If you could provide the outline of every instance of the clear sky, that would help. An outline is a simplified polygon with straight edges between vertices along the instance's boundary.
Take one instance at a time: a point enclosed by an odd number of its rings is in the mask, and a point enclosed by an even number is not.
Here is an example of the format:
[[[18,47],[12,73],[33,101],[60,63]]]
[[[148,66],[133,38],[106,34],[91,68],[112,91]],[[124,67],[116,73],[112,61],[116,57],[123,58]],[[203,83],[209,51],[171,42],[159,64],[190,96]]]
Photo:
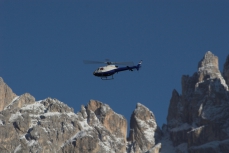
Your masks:
[[[219,64],[221,72],[229,50],[229,1],[195,0],[190,1],[150,0],[139,1],[131,0],[100,1],[74,0],[63,1],[57,0],[41,0],[37,1],[29,0],[0,0],[0,75],[13,90],[18,95],[28,92],[38,100],[44,99],[48,97],[56,98],[74,108],[75,112],[79,111],[81,105],[86,105],[91,98],[107,104],[116,112],[125,116],[128,121],[138,102],[148,107],[155,115],[159,126],[166,122],[168,108],[173,88],[181,94],[181,78],[184,74],[191,75],[197,71],[197,64],[209,50],[219,57]],[[142,70],[133,72],[127,71],[115,75],[113,81],[104,81],[92,75],[93,71],[103,65],[85,65],[82,60],[92,60],[103,61],[107,59],[114,61],[132,61],[136,64],[143,59]]]

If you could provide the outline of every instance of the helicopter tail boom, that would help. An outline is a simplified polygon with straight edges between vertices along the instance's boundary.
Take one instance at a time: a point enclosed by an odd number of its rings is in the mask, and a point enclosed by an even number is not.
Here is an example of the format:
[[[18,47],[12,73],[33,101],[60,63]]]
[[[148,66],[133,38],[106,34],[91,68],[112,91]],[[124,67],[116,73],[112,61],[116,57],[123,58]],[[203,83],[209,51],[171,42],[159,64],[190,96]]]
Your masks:
[[[139,70],[141,67],[142,61],[141,61],[137,64],[139,65],[134,66],[130,66],[122,67],[115,69],[115,71],[116,73],[122,71],[127,71],[125,70],[133,71],[134,69]]]

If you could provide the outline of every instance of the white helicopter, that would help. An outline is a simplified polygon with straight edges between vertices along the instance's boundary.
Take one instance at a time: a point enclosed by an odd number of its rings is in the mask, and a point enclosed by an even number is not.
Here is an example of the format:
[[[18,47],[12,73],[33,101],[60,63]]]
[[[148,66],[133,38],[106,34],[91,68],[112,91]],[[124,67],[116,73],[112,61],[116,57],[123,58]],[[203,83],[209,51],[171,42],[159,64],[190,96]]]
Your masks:
[[[135,66],[134,66],[133,62],[116,62],[104,61],[106,62],[94,61],[84,60],[83,62],[86,64],[100,64],[104,63],[108,65],[101,67],[100,67],[92,73],[94,74],[92,75],[99,77],[103,80],[110,80],[114,79],[113,76],[116,73],[123,71],[130,70],[128,71],[133,71],[134,69],[139,70],[141,68],[142,60]],[[116,65],[127,65],[124,67],[119,67]]]

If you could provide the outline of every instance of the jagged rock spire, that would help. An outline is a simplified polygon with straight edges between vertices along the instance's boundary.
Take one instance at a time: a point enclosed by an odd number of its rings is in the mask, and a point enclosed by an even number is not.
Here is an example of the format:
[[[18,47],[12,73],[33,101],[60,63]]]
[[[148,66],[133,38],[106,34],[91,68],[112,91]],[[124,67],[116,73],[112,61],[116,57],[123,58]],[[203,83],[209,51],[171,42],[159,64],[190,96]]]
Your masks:
[[[130,145],[129,149],[131,150],[132,149],[136,152],[147,152],[147,151],[155,146],[160,138],[162,134],[162,133],[159,127],[157,126],[154,114],[148,108],[143,105],[139,103],[137,103],[136,108],[132,114],[130,124],[130,132],[128,140],[130,142],[129,146]]]
[[[178,125],[182,118],[182,116],[178,113],[176,113],[180,111],[179,110],[183,109],[179,107],[179,103],[181,102],[181,98],[178,92],[174,89],[172,93],[172,98],[170,99],[170,103],[168,111],[167,122],[167,123],[170,128],[174,127]]]
[[[6,106],[12,102],[12,101],[17,95],[14,93],[13,92],[10,87],[6,84],[5,83],[1,77],[0,78],[0,111],[2,111]]]
[[[205,55],[201,61],[199,62],[198,67],[198,68],[205,67],[216,67],[218,70],[218,57],[214,55],[211,51],[207,51],[205,54]]]
[[[216,78],[220,81],[220,85],[221,83],[227,91],[228,90],[228,86],[227,86],[225,81],[219,70],[218,65],[218,57],[213,54],[209,50],[205,55],[203,59],[199,62],[198,67],[198,73],[197,71],[198,77],[198,81],[195,86],[198,87],[201,82],[205,80],[213,79],[217,79]],[[227,66],[225,66],[225,74],[226,72]],[[226,63],[225,65],[227,65]]]
[[[115,135],[123,138],[126,138],[127,132],[127,121],[123,116],[116,113],[109,107],[109,105],[103,103],[95,100],[90,100],[86,108],[87,112],[89,110],[93,112],[94,112],[95,115],[99,117],[100,118],[98,118],[105,128],[106,127],[112,134],[117,134]]]
[[[215,78],[219,76],[220,72],[218,66],[218,57],[214,55],[211,51],[208,51],[203,58],[198,64],[198,70],[199,78],[199,82],[205,80],[203,79],[211,78]]]
[[[198,71],[191,76],[186,75],[182,77],[182,93],[180,96],[174,89],[170,103],[169,112],[167,119],[168,128],[169,134],[174,146],[178,148],[181,146],[186,146],[189,152],[201,152],[205,153],[210,151],[208,150],[218,150],[215,152],[229,152],[228,148],[224,149],[225,146],[228,146],[229,138],[228,136],[229,134],[227,130],[229,126],[228,120],[229,116],[229,107],[228,103],[229,99],[228,84],[227,86],[224,79],[229,79],[229,56],[224,66],[224,78],[222,76],[219,70],[218,61],[218,57],[209,51],[208,51],[201,60],[198,64]],[[218,142],[213,148],[212,145],[206,146],[211,142]],[[203,147],[199,146],[203,145]]]

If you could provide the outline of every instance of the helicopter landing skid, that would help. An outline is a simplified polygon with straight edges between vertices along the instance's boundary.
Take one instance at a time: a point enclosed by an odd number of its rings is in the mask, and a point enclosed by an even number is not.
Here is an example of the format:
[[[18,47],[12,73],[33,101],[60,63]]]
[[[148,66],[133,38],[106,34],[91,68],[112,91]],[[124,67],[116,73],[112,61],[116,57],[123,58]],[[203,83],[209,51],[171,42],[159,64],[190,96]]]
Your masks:
[[[111,78],[105,77],[101,77],[102,80],[113,80],[114,79],[113,76],[113,74]]]

